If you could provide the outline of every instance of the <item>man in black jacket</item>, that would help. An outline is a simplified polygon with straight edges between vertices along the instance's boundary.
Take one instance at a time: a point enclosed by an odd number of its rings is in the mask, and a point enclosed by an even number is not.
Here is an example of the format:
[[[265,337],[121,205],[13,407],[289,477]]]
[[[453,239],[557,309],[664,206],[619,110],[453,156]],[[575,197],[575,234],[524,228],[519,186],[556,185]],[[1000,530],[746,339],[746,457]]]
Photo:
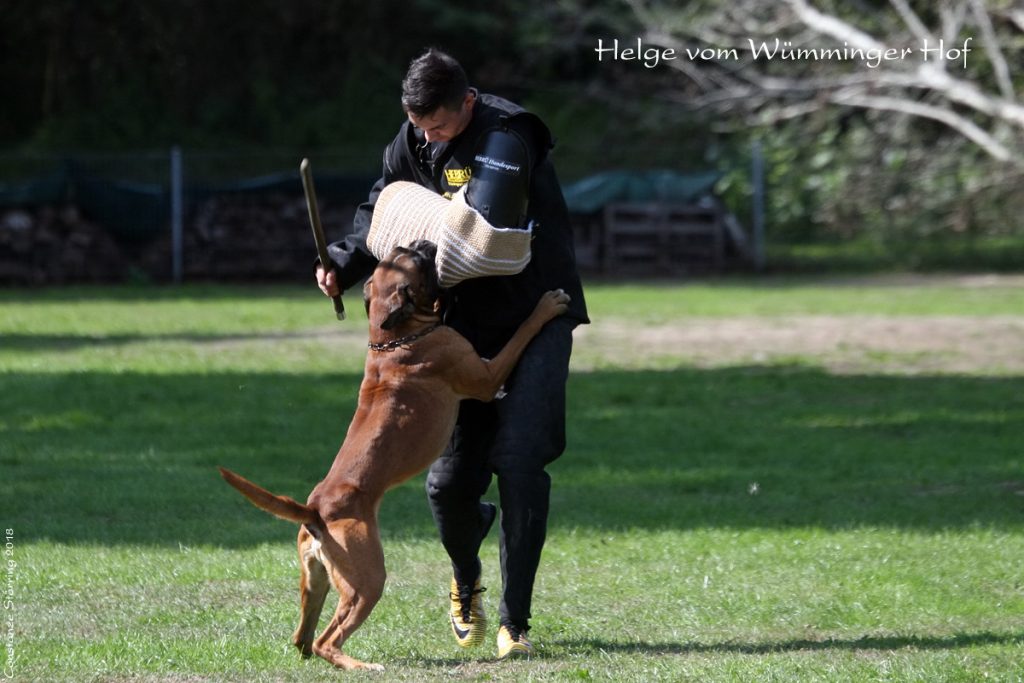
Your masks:
[[[498,657],[533,654],[532,644],[526,639],[535,576],[546,534],[550,486],[546,465],[560,456],[565,447],[565,388],[574,326],[589,322],[575,260],[567,210],[552,163],[547,158],[546,128],[539,124],[542,133],[531,143],[529,187],[523,226],[533,230],[530,262],[520,274],[466,279],[448,290],[444,322],[464,335],[482,357],[491,357],[505,344],[545,291],[561,288],[572,297],[567,314],[552,322],[534,339],[506,384],[504,397],[493,402],[463,401],[451,444],[428,472],[427,491],[432,513],[453,566],[450,606],[451,625],[459,645],[470,646],[482,642],[486,625],[483,609],[479,548],[497,514],[494,505],[480,500],[496,475],[501,507],[499,546],[503,589],[499,612]],[[386,184],[409,180],[449,198],[469,181],[474,170],[481,176],[480,160],[489,135],[515,121],[540,121],[507,100],[471,89],[460,63],[441,51],[429,50],[412,62],[403,83],[402,103],[408,119],[384,152],[383,174],[355,215],[353,233],[327,248],[332,263],[316,272],[323,293],[333,296],[365,279],[377,263],[366,244],[376,200]]]

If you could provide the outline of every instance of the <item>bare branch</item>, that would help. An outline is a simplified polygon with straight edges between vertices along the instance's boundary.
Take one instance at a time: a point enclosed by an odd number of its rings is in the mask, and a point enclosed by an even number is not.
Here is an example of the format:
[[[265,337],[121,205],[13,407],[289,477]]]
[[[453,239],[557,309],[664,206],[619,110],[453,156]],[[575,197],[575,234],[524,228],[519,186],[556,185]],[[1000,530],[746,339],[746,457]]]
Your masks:
[[[902,22],[886,35],[874,35],[814,6],[814,0],[787,0],[769,5],[761,0],[742,1],[704,15],[686,15],[685,27],[660,20],[645,0],[627,0],[636,8],[644,5],[649,39],[685,55],[685,48],[703,47],[752,42],[752,36],[783,35],[789,45],[814,47],[822,39],[843,43],[844,48],[885,55],[890,44],[906,46],[909,37],[936,46],[935,34],[942,35],[946,50],[959,50],[965,68],[968,43],[959,44],[965,18],[977,25],[980,41],[996,76],[996,85],[988,91],[979,81],[970,80],[973,72],[933,53],[926,58],[885,60],[868,68],[839,68],[824,59],[793,60],[781,71],[742,48],[719,60],[680,59],[670,64],[700,86],[700,94],[687,93],[680,101],[704,111],[768,114],[773,121],[799,117],[831,104],[899,112],[943,123],[994,158],[1024,167],[1021,149],[1024,144],[1024,105],[1016,96],[1010,64],[998,40],[1009,31],[1024,30],[1024,11],[1002,6],[990,14],[984,0],[939,0],[940,26],[930,29],[913,9],[910,0],[887,0]]]
[[[1019,127],[1024,127],[1024,107],[1013,102],[997,99],[984,93],[972,83],[951,77],[945,71],[943,60],[932,60],[919,66],[920,87],[929,87],[939,90],[952,100],[986,114],[1007,120]],[[835,17],[824,14],[810,6],[805,0],[786,0],[799,18],[812,29],[820,33],[834,37],[856,47],[884,51],[887,46],[869,35]],[[962,21],[963,5],[954,10],[944,11],[944,16],[951,15],[948,27],[957,26],[957,32]]]
[[[983,4],[982,0],[971,0],[971,9],[975,22],[981,31],[985,49],[993,68],[1000,91],[1005,98],[1011,99],[1015,97],[1014,89],[1010,78],[1008,65],[996,38],[993,26]]]
[[[942,39],[947,43],[952,43],[958,36],[962,28],[966,11],[966,5],[962,2],[958,2],[954,7],[944,2],[940,7],[940,14],[943,26]]]
[[[674,69],[681,72],[694,82],[702,90],[706,91],[715,88],[727,87],[729,85],[709,74],[688,60],[675,59],[667,63]],[[675,50],[677,54],[684,54],[688,46],[668,34],[660,32],[649,32],[643,37],[646,41],[654,45]]]
[[[935,39],[917,15],[910,7],[906,0],[890,0],[890,3],[899,14],[911,32],[916,36],[919,41],[934,43]]]
[[[884,52],[886,46],[869,35],[835,17],[824,14],[811,6],[804,0],[786,0],[787,4],[791,7],[799,19],[810,28],[821,34],[828,35],[845,42],[852,46],[866,50],[880,50]]]
[[[861,93],[840,91],[833,94],[830,98],[833,103],[851,106],[898,112],[914,116],[935,120],[945,124],[976,144],[995,159],[1006,162],[1014,161],[1014,156],[1006,146],[968,119],[947,108],[891,97],[867,96]]]
[[[942,62],[930,62],[920,66],[917,72],[921,87],[928,87],[941,93],[952,101],[969,107],[979,112],[1005,121],[1024,130],[1024,106],[1014,101],[994,97],[984,92],[974,83],[952,77],[942,69],[934,65]]]
[[[1024,32],[1024,9],[1013,8],[1004,12],[1000,12],[999,14],[1009,20],[1019,31]]]

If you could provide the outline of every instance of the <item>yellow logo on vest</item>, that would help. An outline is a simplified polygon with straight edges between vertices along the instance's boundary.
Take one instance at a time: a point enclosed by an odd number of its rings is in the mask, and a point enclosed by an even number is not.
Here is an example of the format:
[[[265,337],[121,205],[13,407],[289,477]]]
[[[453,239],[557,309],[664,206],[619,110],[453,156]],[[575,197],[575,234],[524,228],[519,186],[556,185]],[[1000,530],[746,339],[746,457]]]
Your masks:
[[[448,184],[453,187],[459,187],[466,184],[469,180],[471,175],[471,168],[457,168],[455,169],[445,169],[445,176]]]

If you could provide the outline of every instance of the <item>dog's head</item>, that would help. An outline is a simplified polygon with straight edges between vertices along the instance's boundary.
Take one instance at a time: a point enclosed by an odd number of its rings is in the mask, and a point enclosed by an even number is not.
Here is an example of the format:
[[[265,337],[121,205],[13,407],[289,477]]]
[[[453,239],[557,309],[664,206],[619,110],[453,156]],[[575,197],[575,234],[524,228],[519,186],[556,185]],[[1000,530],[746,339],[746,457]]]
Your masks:
[[[437,246],[428,240],[418,240],[405,247],[395,247],[387,257],[379,262],[373,274],[364,287],[364,301],[371,324],[386,330],[396,329],[417,313],[431,317],[437,317],[441,310],[443,290],[439,284],[435,261]]]

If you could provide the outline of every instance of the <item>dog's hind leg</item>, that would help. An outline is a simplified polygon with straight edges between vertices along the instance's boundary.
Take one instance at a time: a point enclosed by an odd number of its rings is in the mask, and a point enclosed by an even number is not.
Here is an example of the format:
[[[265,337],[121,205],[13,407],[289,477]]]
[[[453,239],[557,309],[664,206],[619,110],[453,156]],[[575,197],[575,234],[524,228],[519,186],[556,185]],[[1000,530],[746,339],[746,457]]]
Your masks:
[[[341,669],[383,670],[382,666],[361,661],[343,653],[342,645],[366,619],[382,595],[385,581],[384,556],[375,520],[367,521],[349,518],[336,521],[329,525],[330,533],[323,538],[321,548],[332,583],[340,595],[338,606],[330,623],[314,642],[313,652]],[[340,544],[335,538],[343,539]]]
[[[300,567],[300,590],[301,610],[299,624],[293,636],[293,643],[304,658],[312,657],[315,632],[330,585],[328,573],[321,560],[320,543],[305,526],[301,526],[298,535],[298,548]]]

